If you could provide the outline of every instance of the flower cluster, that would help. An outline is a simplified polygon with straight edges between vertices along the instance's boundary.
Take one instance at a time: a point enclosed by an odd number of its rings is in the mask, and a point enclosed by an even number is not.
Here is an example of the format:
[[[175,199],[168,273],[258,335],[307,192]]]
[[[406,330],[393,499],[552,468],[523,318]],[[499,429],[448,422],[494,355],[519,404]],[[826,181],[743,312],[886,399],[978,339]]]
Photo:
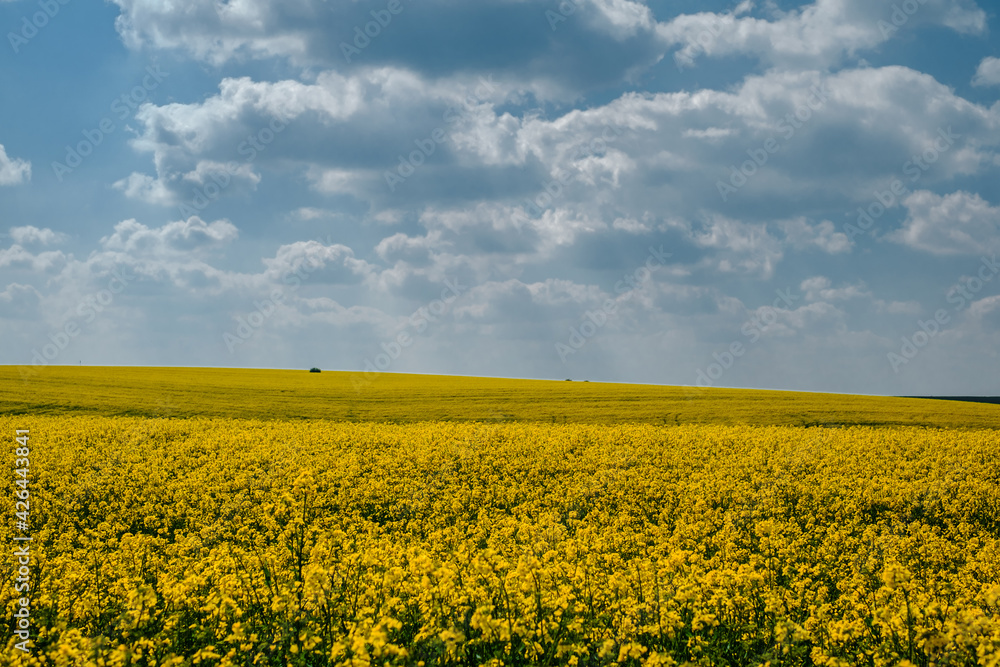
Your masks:
[[[995,431],[968,429],[606,425],[503,423],[350,424],[337,422],[58,416],[20,419],[32,432],[32,590],[33,651],[23,655],[9,638],[0,665],[578,665],[979,665],[1000,666],[1000,451]],[[9,552],[0,558],[0,602],[11,624],[17,603],[11,579],[16,568]],[[0,539],[11,544],[11,521],[0,525]]]

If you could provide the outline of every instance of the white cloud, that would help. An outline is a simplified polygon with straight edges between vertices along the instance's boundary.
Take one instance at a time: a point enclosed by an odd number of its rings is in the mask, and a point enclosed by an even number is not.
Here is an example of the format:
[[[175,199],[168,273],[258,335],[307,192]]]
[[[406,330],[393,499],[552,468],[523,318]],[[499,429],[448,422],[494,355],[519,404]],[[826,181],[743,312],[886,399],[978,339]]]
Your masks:
[[[148,161],[115,174],[114,225],[95,234],[85,210],[70,240],[42,226],[68,230],[70,223],[22,208],[36,226],[14,227],[0,259],[0,315],[22,302],[53,322],[107,283],[106,271],[124,265],[137,280],[76,344],[87,364],[86,345],[103,346],[109,363],[163,363],[360,368],[408,313],[440,296],[445,277],[470,287],[392,369],[685,383],[733,339],[748,343],[741,326],[789,285],[803,296],[755,341],[722,382],[832,390],[920,392],[892,375],[883,354],[933,303],[922,282],[882,275],[886,245],[860,239],[855,263],[843,226],[849,212],[905,174],[902,166],[934,145],[940,130],[951,128],[957,139],[919,177],[921,192],[879,220],[880,238],[909,210],[896,240],[923,251],[963,254],[997,239],[996,207],[969,193],[931,196],[980,183],[985,196],[1000,155],[1000,106],[972,102],[958,95],[972,72],[935,68],[935,77],[905,66],[871,67],[887,40],[924,40],[937,49],[942,25],[966,34],[984,32],[984,14],[969,0],[925,0],[898,30],[880,30],[901,0],[807,0],[803,3],[742,2],[729,13],[671,17],[679,5],[621,0],[578,0],[574,14],[551,31],[539,2],[431,0],[396,19],[374,46],[348,65],[338,47],[375,5],[339,0],[115,1],[122,13],[117,26],[129,47],[176,63],[179,87],[154,95],[128,121],[132,148]],[[587,312],[600,308],[621,275],[641,265],[650,244],[675,254],[566,367],[552,349]],[[213,216],[181,214],[141,224],[126,210],[137,202],[173,206],[216,187],[226,191]],[[285,294],[278,311],[230,358],[221,335],[276,290]],[[438,129],[446,134],[405,185],[389,190],[383,177]],[[779,146],[728,201],[716,186],[775,137]],[[678,64],[705,68],[674,78],[669,60],[647,74],[642,70],[674,53]],[[971,311],[985,330],[999,310],[985,300]],[[981,63],[976,85],[989,84],[993,58]],[[495,75],[485,95],[471,96],[485,73]],[[928,350],[910,366],[911,377],[935,353]],[[185,85],[215,76],[218,90]],[[955,351],[943,334],[934,341],[943,354]],[[954,377],[979,365],[955,365]],[[826,99],[809,104],[818,86]]]
[[[730,12],[684,14],[658,22],[652,10],[644,3],[631,0],[575,0],[573,14],[556,25],[546,39],[518,42],[525,61],[532,63],[531,72],[520,71],[525,88],[540,96],[566,88],[570,66],[565,59],[567,40],[585,40],[596,59],[604,55],[602,66],[616,68],[616,78],[627,78],[660,60],[670,48],[677,48],[674,57],[679,66],[690,66],[699,57],[749,54],[769,63],[790,67],[827,67],[859,52],[874,49],[903,30],[914,30],[921,25],[942,25],[965,34],[982,34],[986,29],[986,14],[971,0],[921,0],[916,12],[906,14],[894,0],[820,0],[786,12],[769,2],[754,17],[754,2],[743,0]],[[353,30],[372,19],[364,5],[347,2],[260,0],[220,4],[211,0],[193,0],[182,5],[151,0],[114,0],[121,10],[116,27],[130,49],[149,47],[183,52],[196,59],[219,65],[232,61],[281,58],[304,67],[346,66],[342,45],[353,41]],[[485,0],[456,9],[452,2],[428,0],[424,5],[425,21],[411,22],[404,13],[385,29],[393,38],[375,36],[383,45],[379,54],[366,50],[350,64],[412,62],[416,68],[440,69],[440,60],[431,60],[416,45],[425,40],[442,40],[457,22],[467,31],[479,31],[472,25],[489,25],[502,39],[508,30],[512,36],[526,34],[547,19],[534,3],[506,0]],[[464,70],[468,64],[456,56],[452,71]],[[499,25],[490,19],[502,10],[508,18]],[[415,30],[422,30],[421,39],[408,39]]]
[[[146,0],[114,0],[122,12],[116,20],[116,28],[130,48],[137,49],[146,44],[162,49],[184,49],[196,58],[220,65],[230,59],[248,56],[262,58],[278,56],[303,57],[306,51],[305,31],[275,25],[272,7],[266,2],[245,1],[219,4],[211,0],[194,0],[183,7]]]
[[[274,283],[280,283],[285,277],[298,273],[300,281],[304,272],[312,276],[305,279],[318,283],[357,283],[374,273],[374,268],[368,262],[355,258],[353,250],[346,246],[339,244],[326,245],[316,241],[305,241],[279,246],[274,258],[265,258],[263,261],[266,267],[265,276]]]
[[[260,176],[254,172],[251,164],[226,164],[210,160],[200,160],[196,165],[195,169],[183,175],[182,179],[197,186],[206,186],[213,183],[221,189],[227,188],[234,182],[242,182],[252,188],[256,186],[261,180]]]
[[[628,0],[591,0],[598,17],[594,19],[593,23],[599,25],[608,31],[615,39],[623,41],[636,36],[640,31],[653,29],[657,23],[652,12],[644,3]],[[584,11],[591,9],[587,7]]]
[[[6,152],[4,146],[0,143],[0,186],[6,186],[15,185],[30,181],[31,177],[31,163],[28,161],[9,157]]]
[[[541,166],[538,189],[558,176],[565,184],[560,195],[568,202],[595,207],[610,201],[649,201],[650,189],[662,184],[656,195],[658,205],[690,216],[700,208],[719,206],[717,182],[729,183],[732,166],[748,160],[747,150],[760,150],[770,138],[777,142],[777,151],[731,200],[753,198],[780,203],[796,196],[852,194],[863,201],[872,197],[872,183],[902,176],[903,165],[933,145],[942,131],[952,127],[958,139],[936,160],[932,171],[920,174],[925,182],[974,173],[993,158],[990,149],[1000,143],[1000,118],[995,111],[968,102],[931,76],[900,66],[843,70],[833,75],[812,71],[772,71],[745,79],[736,89],[652,94],[626,94],[604,105],[546,120],[527,114],[518,119],[510,115],[481,114],[462,127],[456,138],[460,165]],[[843,239],[829,230],[825,242],[831,252]],[[799,121],[794,114],[804,110],[806,121]],[[825,90],[825,102],[813,93]]]
[[[832,65],[861,51],[873,49],[894,36],[900,30],[913,30],[917,24],[941,24],[961,33],[982,34],[986,29],[986,14],[972,2],[945,0],[924,0],[917,11],[892,20],[898,5],[890,0],[818,0],[811,4],[786,12],[771,8],[773,20],[741,15],[751,7],[742,2],[737,11],[726,13],[707,12],[682,15],[658,25],[658,33],[669,44],[682,47],[673,55],[679,67],[692,66],[698,57],[715,57],[746,54],[755,56],[766,62],[788,68],[821,67]]]
[[[121,12],[115,26],[130,49],[151,48],[175,51],[214,65],[251,60],[281,59],[301,68],[360,68],[410,62],[415,69],[458,72],[489,63],[499,73],[524,81],[524,88],[538,95],[568,95],[571,99],[594,79],[611,80],[629,76],[662,58],[663,44],[655,32],[656,22],[652,12],[644,3],[633,0],[576,0],[574,15],[553,30],[538,31],[548,27],[544,8],[534,1],[488,0],[457,5],[449,0],[428,0],[420,7],[421,17],[410,16],[409,0],[402,3],[402,12],[369,41],[381,47],[345,53],[344,48],[354,49],[355,34],[373,20],[372,9],[363,3],[316,0],[248,0],[224,4],[209,0],[190,0],[182,5],[151,0],[114,0]],[[476,52],[466,59],[453,38],[458,30],[469,44],[491,41],[518,43],[519,57],[505,63]],[[583,60],[567,46],[585,38],[589,48]],[[424,47],[429,43],[441,44],[452,58],[442,59]],[[536,39],[524,40],[526,34],[536,35]],[[531,62],[530,71],[519,66]],[[495,20],[502,13],[505,20]]]
[[[0,268],[8,267],[26,269],[36,272],[50,273],[61,269],[70,258],[61,251],[46,251],[36,254],[30,252],[19,245],[15,244],[9,248],[0,250]]]
[[[299,220],[308,221],[327,218],[336,218],[338,213],[331,210],[314,207],[299,207],[290,215]]]
[[[324,169],[314,168],[309,171],[309,177],[315,190],[324,194],[351,194],[359,191],[359,186],[363,181],[363,176],[352,170],[340,169]]]
[[[136,151],[151,153],[157,176],[133,174],[115,184],[129,196],[153,203],[168,204],[191,199],[192,184],[213,188],[222,181],[229,190],[236,181],[244,189],[257,187],[263,164],[301,171],[318,191],[330,194],[357,190],[360,182],[374,182],[384,189],[383,171],[394,167],[398,154],[414,151],[414,140],[427,140],[442,153],[445,149],[430,141],[426,119],[437,120],[439,128],[451,127],[445,117],[448,108],[459,108],[473,89],[484,95],[502,95],[502,83],[484,84],[466,74],[447,81],[434,81],[402,68],[378,68],[347,76],[332,71],[320,72],[311,84],[298,81],[258,82],[246,77],[223,79],[218,94],[192,104],[145,105],[135,114],[142,131],[130,144]],[[373,154],[385,156],[381,170],[357,170],[358,163],[371,164]],[[447,117],[453,122],[462,122],[458,115]]]
[[[993,86],[1000,85],[1000,58],[994,57],[987,57],[979,65],[975,76],[972,81],[972,85],[977,86]]]
[[[829,254],[835,254],[849,251],[851,247],[850,242],[846,234],[836,231],[832,221],[824,220],[812,226],[803,216],[795,219],[778,223],[779,228],[784,232],[787,242],[796,249],[806,249],[815,247]]]
[[[425,264],[429,262],[436,249],[438,252],[451,244],[441,241],[442,234],[440,230],[434,230],[425,236],[417,237],[411,237],[402,233],[398,233],[383,239],[379,242],[375,249],[380,258],[386,261],[393,261],[402,260],[414,264]]]
[[[65,242],[68,238],[65,234],[59,233],[47,228],[39,228],[28,225],[29,226],[14,227],[10,229],[10,236],[15,243],[22,245],[52,245]]]
[[[175,203],[175,197],[164,181],[146,174],[134,172],[127,177],[117,181],[113,184],[114,188],[123,192],[126,197],[139,200],[147,203],[161,205],[169,205]]]
[[[700,222],[674,221],[669,223],[683,233],[687,240],[700,248],[712,251],[701,263],[706,269],[728,273],[743,273],[766,279],[771,277],[776,266],[784,254],[781,242],[769,233],[765,223],[747,222],[727,217],[720,214],[708,214]]]
[[[613,229],[625,232],[631,234],[642,235],[651,233],[653,229],[652,225],[648,222],[638,220],[634,218],[626,218],[618,217],[612,224]]]
[[[817,276],[804,280],[800,285],[800,289],[805,295],[806,300],[811,302],[818,301],[828,302],[837,301],[842,301],[859,298],[871,298],[871,292],[866,289],[863,283],[836,288],[832,287],[830,279],[824,276]]]
[[[151,229],[133,219],[126,220],[116,224],[112,234],[101,239],[101,244],[106,250],[127,253],[134,255],[155,255],[167,253],[187,253],[223,245],[234,241],[238,236],[238,229],[226,219],[207,223],[195,216],[183,221],[171,222],[157,229]]]
[[[690,218],[705,208],[722,208],[715,182],[728,180],[732,165],[747,160],[747,149],[760,149],[769,138],[779,139],[779,150],[734,198],[770,199],[778,209],[802,195],[849,193],[863,200],[871,198],[872,184],[900,174],[903,163],[932,145],[942,128],[954,127],[960,138],[923,177],[928,182],[975,172],[991,159],[1000,126],[999,114],[956,96],[953,90],[925,74],[897,66],[843,71],[833,75],[815,71],[772,71],[747,77],[736,89],[652,94],[627,93],[604,105],[543,120],[532,111],[496,113],[492,102],[479,104],[453,125],[440,118],[445,109],[461,100],[462,82],[430,79],[406,70],[383,68],[351,75],[319,74],[314,84],[226,79],[219,94],[199,103],[143,107],[136,117],[144,126],[134,148],[151,151],[158,176],[134,175],[116,184],[129,195],[164,204],[191,197],[192,183],[207,187],[224,162],[245,151],[254,161],[240,163],[242,187],[255,188],[266,170],[281,170],[307,182],[318,194],[347,195],[371,203],[373,218],[385,208],[438,207],[436,192],[469,190],[496,172],[492,193],[461,202],[467,208],[488,202],[500,207],[539,197],[559,178],[557,205],[578,220],[612,205],[615,215],[595,227],[641,217],[649,209],[666,207]],[[383,176],[430,134],[435,122],[447,135],[431,157],[396,191],[389,190]],[[844,251],[843,237],[822,220],[814,232],[801,227],[788,233],[797,250],[812,246],[831,252]],[[276,113],[287,114],[289,129],[260,151],[246,138],[266,128]],[[792,126],[787,119],[800,108],[810,112],[809,121]],[[511,169],[518,169],[535,183],[516,188]],[[801,215],[789,205],[778,217],[791,220]],[[827,100],[817,107],[813,91],[826,89]],[[341,96],[356,96],[356,102],[344,102]]]
[[[918,250],[940,255],[974,254],[1000,251],[1000,207],[994,207],[977,194],[961,191],[943,196],[924,190],[909,195],[903,202],[909,214],[901,227],[889,236],[890,240]]]

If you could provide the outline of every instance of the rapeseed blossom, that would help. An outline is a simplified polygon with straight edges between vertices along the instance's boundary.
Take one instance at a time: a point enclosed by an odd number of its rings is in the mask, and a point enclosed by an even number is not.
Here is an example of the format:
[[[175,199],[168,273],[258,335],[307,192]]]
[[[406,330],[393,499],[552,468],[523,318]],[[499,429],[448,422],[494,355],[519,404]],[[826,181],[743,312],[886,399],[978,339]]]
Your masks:
[[[20,419],[32,432],[32,651],[20,652],[9,637],[0,665],[670,665],[1000,665],[1000,449],[994,429],[852,428],[843,429],[701,425],[670,426],[436,422],[409,424],[59,416]],[[11,622],[17,596],[6,573],[0,600]],[[0,572],[13,573],[16,561],[8,549]],[[0,536],[10,545],[15,529],[0,521]],[[5,416],[0,428],[16,428]]]

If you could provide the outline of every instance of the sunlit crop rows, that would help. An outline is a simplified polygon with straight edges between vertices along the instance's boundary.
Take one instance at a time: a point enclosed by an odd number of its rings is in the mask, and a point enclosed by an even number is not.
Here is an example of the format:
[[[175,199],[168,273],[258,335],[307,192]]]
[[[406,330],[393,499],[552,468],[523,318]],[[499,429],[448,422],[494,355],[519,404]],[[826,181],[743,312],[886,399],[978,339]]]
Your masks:
[[[31,426],[32,439],[33,622],[39,635],[27,657],[7,643],[2,664],[534,665],[663,664],[744,665],[1000,665],[1000,450],[995,431],[698,426],[622,426],[434,423],[407,425],[55,417],[0,420],[0,434]],[[0,567],[0,597],[12,626],[14,561],[7,549]],[[13,521],[3,521],[0,536],[10,545]]]

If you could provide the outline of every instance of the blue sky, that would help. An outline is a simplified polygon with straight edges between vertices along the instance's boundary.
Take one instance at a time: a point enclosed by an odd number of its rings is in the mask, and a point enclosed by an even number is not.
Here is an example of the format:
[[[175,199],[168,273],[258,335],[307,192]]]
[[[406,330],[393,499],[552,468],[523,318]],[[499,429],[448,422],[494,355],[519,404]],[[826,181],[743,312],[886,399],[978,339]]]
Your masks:
[[[354,371],[358,392],[379,380],[374,370],[886,394],[997,394],[1000,374],[1000,188],[1000,54],[996,5],[968,0],[820,0],[814,3],[597,0],[370,1],[304,0],[156,1],[0,0],[0,87],[0,363],[32,369],[50,364],[322,368]]]

